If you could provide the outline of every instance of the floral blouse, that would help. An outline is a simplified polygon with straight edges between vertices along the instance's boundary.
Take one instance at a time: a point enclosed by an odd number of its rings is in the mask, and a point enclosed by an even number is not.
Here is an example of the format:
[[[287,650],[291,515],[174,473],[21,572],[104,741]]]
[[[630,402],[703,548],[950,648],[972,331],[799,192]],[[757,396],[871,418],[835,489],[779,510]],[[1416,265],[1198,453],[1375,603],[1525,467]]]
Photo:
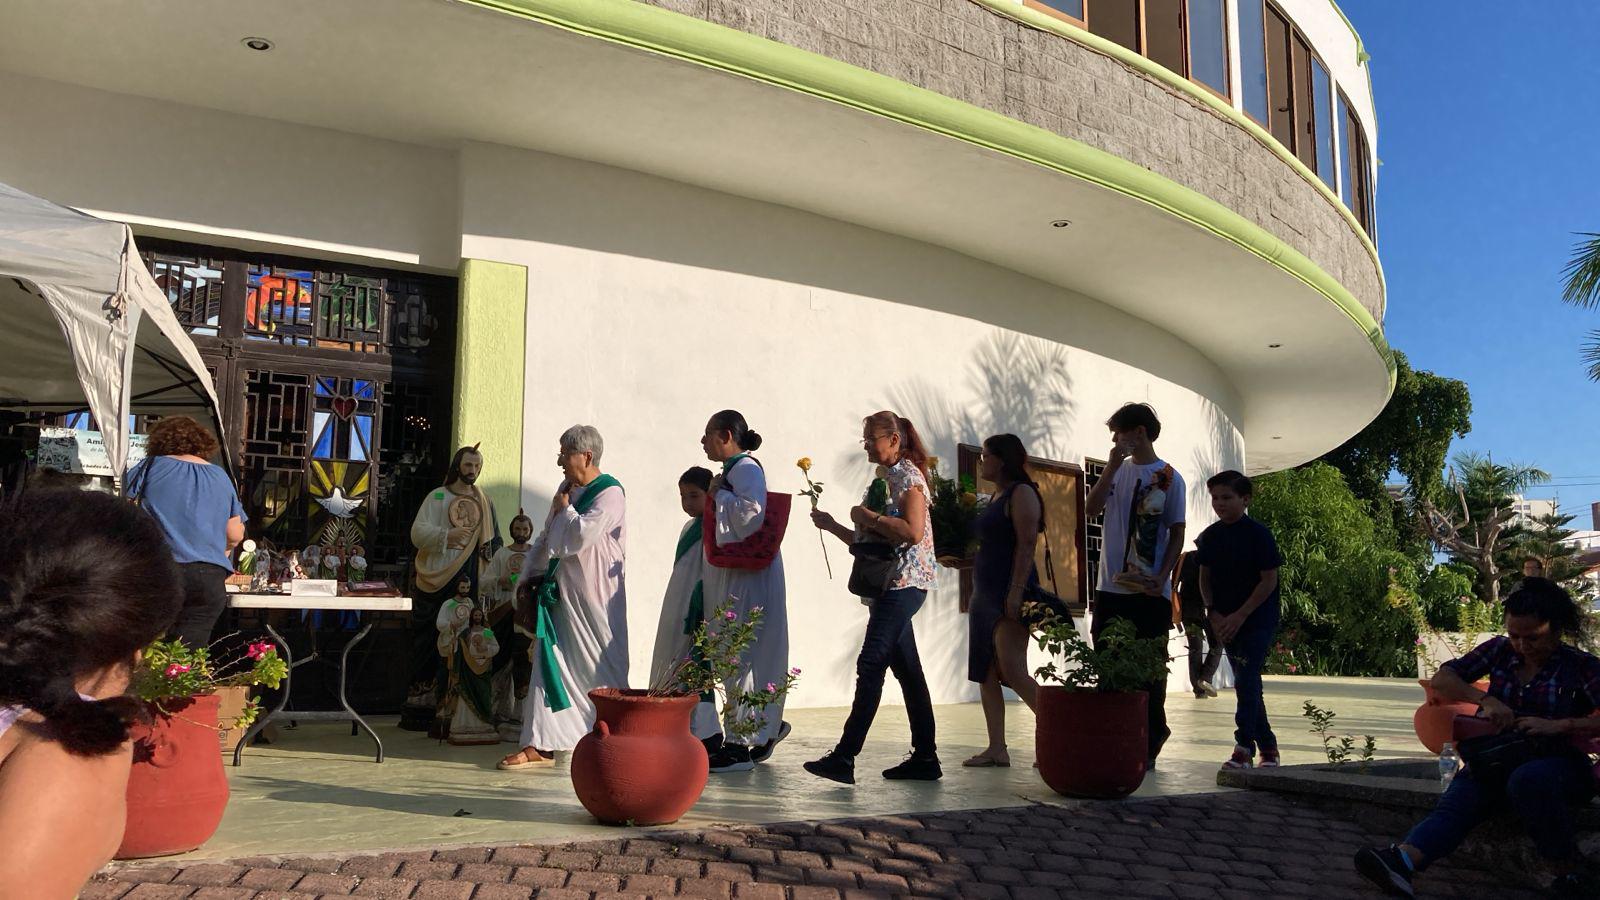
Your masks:
[[[919,541],[904,548],[894,576],[889,585],[890,590],[907,588],[930,589],[935,581],[935,555],[930,514],[925,517],[923,532]],[[896,518],[904,516],[902,501],[908,491],[915,489],[921,491],[931,507],[931,493],[926,480],[920,470],[910,460],[902,458],[896,465],[887,469],[886,478],[889,489],[889,503],[885,514]]]

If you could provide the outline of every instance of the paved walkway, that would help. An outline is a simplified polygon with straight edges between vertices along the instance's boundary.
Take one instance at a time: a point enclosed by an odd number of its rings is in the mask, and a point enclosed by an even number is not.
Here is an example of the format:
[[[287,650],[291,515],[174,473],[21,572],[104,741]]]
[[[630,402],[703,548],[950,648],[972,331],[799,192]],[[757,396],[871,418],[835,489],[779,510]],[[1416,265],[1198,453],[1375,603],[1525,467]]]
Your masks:
[[[1220,792],[1115,802],[1080,802],[805,823],[687,831],[618,831],[625,838],[578,843],[464,848],[347,856],[239,859],[226,862],[126,867],[100,875],[81,896],[87,900],[310,898],[315,896],[477,900],[524,898],[699,897],[732,900],[827,900],[856,896],[912,896],[1030,900],[1060,897],[1377,897],[1353,872],[1349,858],[1360,846],[1386,840],[1336,816],[1274,795]],[[1466,859],[1437,865],[1419,884],[1420,897],[1531,897]]]

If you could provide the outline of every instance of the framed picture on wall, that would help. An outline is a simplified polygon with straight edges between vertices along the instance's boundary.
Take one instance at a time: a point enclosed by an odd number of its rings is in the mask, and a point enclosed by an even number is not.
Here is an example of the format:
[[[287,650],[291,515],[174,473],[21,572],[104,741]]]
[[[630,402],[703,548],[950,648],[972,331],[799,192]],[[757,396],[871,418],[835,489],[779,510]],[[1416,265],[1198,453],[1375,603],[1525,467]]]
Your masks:
[[[1036,551],[1036,564],[1043,587],[1058,593],[1076,616],[1086,613],[1089,593],[1084,505],[1086,494],[1084,470],[1076,464],[1030,456],[1028,463],[1029,471],[1039,487],[1045,510],[1046,535],[1055,573],[1055,586],[1051,585],[1045,563],[1046,541],[1041,540]],[[961,478],[972,477],[980,495],[994,495],[995,485],[979,476],[977,463],[981,447],[962,443],[958,448],[958,473]],[[970,569],[961,572],[961,602],[964,610],[969,606],[973,587]]]

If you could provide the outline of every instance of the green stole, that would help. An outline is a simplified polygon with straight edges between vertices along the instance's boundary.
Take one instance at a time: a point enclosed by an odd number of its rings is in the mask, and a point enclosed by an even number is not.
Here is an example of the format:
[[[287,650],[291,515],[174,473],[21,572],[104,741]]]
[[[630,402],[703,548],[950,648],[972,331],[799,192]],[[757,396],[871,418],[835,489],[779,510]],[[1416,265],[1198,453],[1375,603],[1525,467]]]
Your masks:
[[[559,556],[550,560],[545,576],[535,593],[537,612],[535,638],[539,643],[538,663],[545,688],[545,703],[555,713],[571,707],[571,699],[565,688],[560,667],[553,652],[557,642],[551,611],[561,602],[556,576],[561,560]],[[590,510],[602,492],[611,487],[621,488],[620,483],[610,475],[602,474],[585,487],[583,494],[572,506],[580,516]]]
[[[692,592],[683,626],[683,634],[692,635],[704,624],[704,599],[703,580],[697,580]],[[684,532],[677,545],[674,557],[674,564],[682,560],[689,552],[704,552],[701,547],[703,536],[703,519],[697,517]],[[698,649],[691,647],[691,657],[697,664],[704,665],[704,660]],[[701,694],[700,699],[705,703],[713,700],[713,692],[707,691]]]

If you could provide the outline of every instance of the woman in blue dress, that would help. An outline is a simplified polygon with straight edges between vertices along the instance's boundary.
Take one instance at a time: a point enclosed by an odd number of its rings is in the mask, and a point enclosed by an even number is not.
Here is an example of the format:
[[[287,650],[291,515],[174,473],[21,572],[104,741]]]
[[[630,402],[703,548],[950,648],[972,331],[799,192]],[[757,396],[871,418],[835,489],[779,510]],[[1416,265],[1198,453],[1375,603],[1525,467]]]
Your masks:
[[[962,763],[967,767],[1009,767],[1010,761],[1006,745],[1004,688],[1009,687],[1035,712],[1037,683],[1027,670],[1028,629],[1021,616],[1024,594],[1039,585],[1034,560],[1043,520],[1042,496],[1026,469],[1027,451],[1018,436],[1003,433],[984,440],[978,466],[981,478],[996,485],[994,496],[974,524],[980,542],[973,570],[973,589],[969,615],[969,680],[980,683],[980,694],[988,735],[988,747]]]

